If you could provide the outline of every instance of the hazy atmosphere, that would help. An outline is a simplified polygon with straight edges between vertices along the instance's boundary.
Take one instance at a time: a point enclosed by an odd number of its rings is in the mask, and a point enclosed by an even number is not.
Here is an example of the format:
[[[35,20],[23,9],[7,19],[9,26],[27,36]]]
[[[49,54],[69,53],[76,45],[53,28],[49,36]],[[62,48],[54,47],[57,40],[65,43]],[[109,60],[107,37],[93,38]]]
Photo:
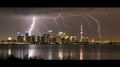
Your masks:
[[[86,37],[95,38],[99,38],[105,40],[120,40],[120,8],[0,8],[0,40],[6,39],[9,37],[16,38],[17,31],[18,32],[24,33],[29,30],[33,21],[33,17],[36,17],[36,19],[35,23],[31,32],[32,35],[43,35],[41,34],[46,33],[50,30],[52,30],[54,34],[56,34],[60,31],[66,32],[69,35],[75,35],[78,37],[80,37],[80,25],[83,25],[83,32],[84,32],[83,36]]]

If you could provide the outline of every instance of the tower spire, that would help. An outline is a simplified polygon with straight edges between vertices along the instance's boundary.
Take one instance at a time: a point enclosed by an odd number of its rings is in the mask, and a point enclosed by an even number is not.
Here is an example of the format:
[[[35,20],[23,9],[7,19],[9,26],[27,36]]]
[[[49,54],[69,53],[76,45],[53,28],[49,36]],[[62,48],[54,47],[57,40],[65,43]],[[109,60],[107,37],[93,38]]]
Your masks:
[[[80,41],[82,42],[83,34],[83,25],[79,26],[81,27],[80,35],[81,35]]]

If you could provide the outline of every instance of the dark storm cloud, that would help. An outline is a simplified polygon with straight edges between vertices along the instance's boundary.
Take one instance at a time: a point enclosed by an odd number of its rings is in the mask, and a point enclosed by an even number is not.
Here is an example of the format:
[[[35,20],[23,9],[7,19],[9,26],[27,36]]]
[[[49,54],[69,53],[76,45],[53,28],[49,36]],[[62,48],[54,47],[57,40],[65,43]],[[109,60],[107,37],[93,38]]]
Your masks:
[[[0,8],[0,13],[4,13],[7,14],[5,13],[9,14],[22,15],[26,15],[24,16],[29,15],[35,14],[40,15],[42,14],[45,15],[56,13],[63,12],[76,12],[74,11],[78,12],[76,11],[80,12],[89,11],[93,9],[94,8]]]
[[[83,24],[84,26],[84,36],[93,37],[98,37],[97,26],[94,20],[90,19],[86,14],[87,13],[94,17],[94,18],[98,20],[101,26],[101,30],[102,38],[106,40],[120,40],[119,36],[120,34],[120,30],[119,32],[120,26],[120,8],[0,8],[0,39],[5,39],[10,36],[14,37],[16,36],[16,32],[18,32],[18,31],[23,33],[27,30],[28,30],[31,24],[32,20],[33,19],[29,19],[31,18],[26,19],[27,15],[28,17],[33,15],[44,16],[48,17],[49,16],[55,17],[58,16],[59,11],[60,12],[64,19],[65,25],[66,23],[69,27],[69,30],[66,32],[69,32],[69,34],[74,35],[81,36],[79,35],[80,29],[80,25]],[[53,20],[43,20],[44,24],[50,29],[54,30],[56,33],[57,28],[53,22]],[[42,27],[39,29],[45,29],[45,27],[41,24],[39,22],[41,22],[38,18],[38,21],[37,21],[39,24],[36,25],[37,29],[38,27]],[[59,21],[61,22],[59,23],[61,26],[61,30],[66,31],[66,30],[64,26],[63,27],[60,19]],[[85,18],[78,16],[71,16],[71,14],[76,15],[82,15],[87,18],[85,19]],[[91,26],[92,33],[90,33],[90,29],[89,25]],[[87,20],[85,20],[88,19],[90,23],[91,24],[88,24]]]

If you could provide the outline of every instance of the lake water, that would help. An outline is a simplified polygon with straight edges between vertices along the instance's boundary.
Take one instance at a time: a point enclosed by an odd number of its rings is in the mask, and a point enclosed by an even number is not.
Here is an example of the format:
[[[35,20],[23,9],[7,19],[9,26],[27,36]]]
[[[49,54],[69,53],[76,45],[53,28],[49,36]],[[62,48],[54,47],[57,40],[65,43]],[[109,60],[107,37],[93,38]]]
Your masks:
[[[96,45],[0,45],[0,57],[3,59],[8,59],[6,58],[10,55],[14,55],[15,57],[23,59],[28,58],[32,58],[41,59],[41,58],[45,60],[62,60],[66,59],[79,60],[116,60],[116,59],[120,60],[120,45],[108,45],[104,46]]]

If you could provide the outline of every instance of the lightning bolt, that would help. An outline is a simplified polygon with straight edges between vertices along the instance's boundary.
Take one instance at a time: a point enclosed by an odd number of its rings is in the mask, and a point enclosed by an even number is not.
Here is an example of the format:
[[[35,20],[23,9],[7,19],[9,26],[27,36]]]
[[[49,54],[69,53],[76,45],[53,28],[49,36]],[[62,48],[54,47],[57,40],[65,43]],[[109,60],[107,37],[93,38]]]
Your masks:
[[[101,39],[101,37],[100,26],[99,21],[87,13],[86,15],[92,19],[94,22],[95,20],[96,25],[97,23],[98,28],[97,28],[99,36],[99,39]]]
[[[35,21],[36,17],[33,17],[33,21],[31,26],[29,30],[29,34],[31,37],[31,31],[32,31],[35,24]]]
[[[63,16],[61,15],[60,8],[58,8],[58,16],[55,17],[55,21],[58,26],[58,21],[57,22],[58,18],[60,21],[60,18],[62,22],[64,27],[67,29],[69,27],[65,24]],[[58,28],[59,28],[60,27],[58,27]]]
[[[79,16],[83,18],[87,21],[88,25],[89,25],[90,31],[92,34],[91,26],[89,20],[84,16],[79,14],[77,15],[72,15],[72,14],[69,16]]]
[[[62,22],[65,27],[67,27],[65,23],[64,23],[64,19],[62,15],[61,14],[60,12],[57,17],[57,19],[61,19],[63,22]]]
[[[58,31],[59,33],[59,29],[60,27],[56,19],[57,18],[53,18],[53,19],[55,23],[58,28],[57,27]]]

